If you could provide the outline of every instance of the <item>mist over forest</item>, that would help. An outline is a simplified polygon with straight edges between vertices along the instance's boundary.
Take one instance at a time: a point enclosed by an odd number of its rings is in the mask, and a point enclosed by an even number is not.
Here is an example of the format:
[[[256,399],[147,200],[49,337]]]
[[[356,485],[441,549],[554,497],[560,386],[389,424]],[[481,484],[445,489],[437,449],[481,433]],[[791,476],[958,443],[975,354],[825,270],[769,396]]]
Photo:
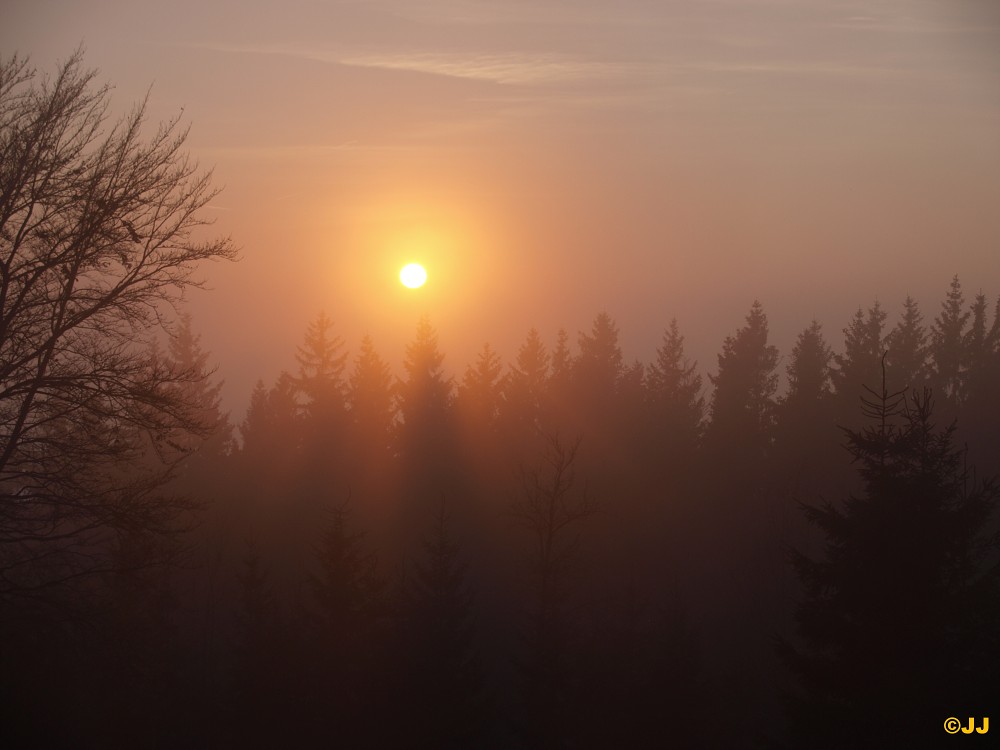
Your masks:
[[[423,223],[364,198],[386,174],[364,159],[417,158],[368,120],[378,145],[261,146],[220,113],[220,146],[194,142],[182,109],[160,119],[163,102],[151,93],[123,112],[82,46],[56,64],[0,49],[0,697],[3,747],[694,748],[867,748],[936,746],[948,734],[986,734],[1000,688],[1000,326],[995,214],[982,211],[997,185],[984,169],[969,171],[969,203],[954,200],[925,225],[910,200],[921,191],[890,170],[900,189],[834,239],[819,231],[838,210],[837,184],[803,192],[778,220],[795,181],[753,189],[752,170],[734,154],[677,155],[677,174],[705,173],[663,216],[676,220],[699,194],[718,198],[679,222],[667,250],[647,250],[659,224],[629,225],[666,198],[652,187],[631,193],[599,175],[643,173],[642,150],[597,151],[561,175],[571,199],[529,179],[540,163],[527,156],[495,183],[454,178],[451,189],[530,211],[480,248],[475,211],[425,212],[448,226],[391,251],[378,250]],[[411,109],[482,106],[481,120],[418,120],[420,138],[455,140],[477,170],[469,134],[540,117],[541,102],[607,107],[607,90],[582,91],[584,77],[618,81],[619,67],[582,58],[494,53],[484,30],[520,25],[488,3],[444,4],[487,52],[471,57],[343,51],[334,62],[314,51],[202,44],[190,53],[291,58],[348,79],[413,81]],[[331,153],[371,169],[335,221],[316,209],[322,189],[287,192],[291,164]],[[784,66],[741,59],[686,68],[625,66],[635,79],[685,70],[687,107],[708,99],[701,75],[790,74]],[[932,294],[895,297],[911,275],[869,248],[913,239],[915,266],[951,223],[956,241],[911,276],[916,290],[949,261]],[[235,188],[237,210],[196,157],[213,154],[277,165]],[[810,4],[816,36],[886,32],[880,14],[839,19],[819,0]],[[308,256],[296,211],[335,228],[348,250]],[[774,323],[769,303],[814,294],[819,315]],[[559,152],[558,127],[505,146],[507,155]],[[566,154],[622,125],[608,121],[594,132],[567,130]],[[615,29],[599,4],[586,2],[588,29]],[[416,171],[434,194],[433,153],[421,151]],[[774,227],[750,238],[743,257],[731,248],[745,225]],[[434,27],[420,12],[384,11],[399,24]],[[727,168],[749,198],[726,209]],[[812,75],[859,78],[857,69],[814,64]],[[769,236],[781,238],[776,256],[749,269]],[[787,179],[797,166],[793,146],[772,164]],[[811,237],[817,246],[792,257],[785,242]],[[955,141],[948,175],[970,163]],[[751,40],[726,37],[725,50],[756,50]],[[318,300],[308,322],[296,331],[289,321]],[[657,343],[638,359],[624,341]],[[543,226],[528,245],[500,245]],[[845,114],[846,133],[869,132]],[[738,304],[733,290],[761,286]],[[881,83],[894,70],[864,70]],[[920,24],[893,33],[930,33]]]

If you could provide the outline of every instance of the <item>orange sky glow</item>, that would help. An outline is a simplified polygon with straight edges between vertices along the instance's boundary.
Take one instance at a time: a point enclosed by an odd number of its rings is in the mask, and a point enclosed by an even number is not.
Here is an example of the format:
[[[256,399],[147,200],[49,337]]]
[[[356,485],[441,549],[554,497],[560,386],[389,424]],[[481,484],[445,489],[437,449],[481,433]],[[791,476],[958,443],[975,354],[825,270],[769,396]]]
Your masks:
[[[509,362],[531,325],[550,343],[561,326],[574,338],[603,309],[618,322],[627,358],[650,360],[665,326],[676,316],[703,371],[711,371],[722,338],[738,326],[755,297],[765,305],[777,344],[787,353],[796,333],[816,316],[835,347],[852,312],[878,295],[894,316],[907,293],[916,296],[931,319],[953,274],[995,298],[1000,287],[1000,5],[986,0],[761,0],[672,0],[664,2],[490,2],[479,0],[336,2],[8,1],[2,15],[0,51],[28,53],[37,67],[50,72],[82,42],[88,63],[116,86],[114,102],[123,112],[150,89],[151,124],[179,113],[192,127],[188,148],[224,190],[211,208],[217,232],[231,234],[242,249],[242,261],[204,269],[212,291],[192,294],[188,307],[226,383],[226,402],[238,422],[254,381],[293,367],[293,352],[309,320],[325,309],[354,353],[365,333],[396,368],[422,314],[429,315],[440,336],[446,367],[457,376],[486,340]],[[427,266],[431,279],[418,295],[399,285],[399,268],[415,258]]]

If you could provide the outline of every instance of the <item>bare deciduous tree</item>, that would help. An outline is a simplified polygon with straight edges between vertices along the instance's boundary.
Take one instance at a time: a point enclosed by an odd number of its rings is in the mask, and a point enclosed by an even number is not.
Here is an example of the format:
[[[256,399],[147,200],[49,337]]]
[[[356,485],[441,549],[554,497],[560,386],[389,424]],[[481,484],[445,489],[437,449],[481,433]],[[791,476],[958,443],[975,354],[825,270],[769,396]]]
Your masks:
[[[566,600],[571,567],[576,559],[580,525],[597,510],[584,490],[576,491],[576,463],[579,440],[567,446],[555,435],[546,435],[547,445],[536,467],[520,469],[520,497],[512,502],[508,511],[514,524],[530,536],[529,569],[531,592],[527,621],[523,637],[523,653],[518,661],[525,710],[523,730],[541,746],[555,746],[565,729],[567,718],[567,666],[571,636]]]
[[[184,504],[159,492],[179,451],[170,447],[180,433],[199,429],[196,411],[186,402],[184,384],[202,376],[151,356],[146,340],[157,329],[167,329],[185,289],[201,283],[192,274],[200,261],[234,258],[236,252],[229,238],[199,240],[200,212],[216,194],[206,174],[181,150],[188,132],[175,117],[144,138],[145,101],[116,122],[109,121],[110,87],[96,85],[96,73],[84,68],[79,50],[51,76],[41,75],[18,55],[0,60],[0,594],[25,593],[67,582],[108,567],[109,537],[117,532],[157,535],[170,529]]]

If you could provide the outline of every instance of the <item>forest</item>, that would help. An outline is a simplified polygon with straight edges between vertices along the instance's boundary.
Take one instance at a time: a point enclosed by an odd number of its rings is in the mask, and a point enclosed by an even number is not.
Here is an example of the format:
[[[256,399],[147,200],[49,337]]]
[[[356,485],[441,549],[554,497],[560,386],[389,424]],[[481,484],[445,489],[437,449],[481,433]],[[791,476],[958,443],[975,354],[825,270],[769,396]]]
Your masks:
[[[297,366],[254,388],[245,415],[222,412],[222,378],[179,299],[198,263],[236,257],[230,240],[198,240],[198,213],[216,193],[181,150],[186,133],[174,120],[143,141],[143,107],[105,130],[106,99],[76,58],[38,89],[23,59],[0,65],[0,252],[0,689],[5,747],[351,747],[502,748],[714,747],[859,748],[923,746],[940,738],[945,719],[981,720],[1000,691],[1000,564],[997,517],[1000,427],[1000,301],[966,293],[957,275],[933,309],[909,297],[892,314],[877,301],[840,322],[842,335],[808,321],[789,353],[770,343],[766,307],[755,301],[708,366],[690,360],[678,322],[665,320],[661,344],[649,361],[625,361],[614,317],[602,311],[576,336],[562,329],[551,342],[532,328],[508,361],[488,344],[453,377],[430,318],[421,318],[397,372],[367,336],[352,350],[331,318],[320,312],[287,347]]]
[[[561,747],[660,746],[667,737],[682,747],[765,745],[858,747],[858,732],[875,746],[909,732],[925,736],[958,709],[985,711],[997,675],[978,671],[996,655],[996,484],[980,479],[997,472],[1000,322],[981,293],[967,306],[957,277],[929,327],[911,298],[891,328],[879,302],[853,315],[836,354],[815,320],[802,330],[785,366],[787,385],[779,394],[780,352],[768,342],[767,316],[758,302],[722,347],[716,370],[706,378],[685,356],[684,336],[672,321],[652,362],[624,362],[613,318],[601,312],[573,344],[563,330],[549,347],[533,329],[508,365],[487,344],[458,382],[447,376],[432,324],[421,320],[397,378],[368,337],[351,353],[325,314],[311,322],[294,351],[298,369],[256,389],[237,427],[219,409],[220,380],[187,317],[157,357],[176,370],[197,373],[185,384],[203,429],[174,445],[180,457],[160,495],[185,504],[163,534],[122,528],[107,539],[110,565],[91,576],[19,592],[23,579],[5,576],[5,701],[19,707],[21,736],[89,737],[117,747],[154,735],[162,745],[263,746],[340,742],[353,747]]]

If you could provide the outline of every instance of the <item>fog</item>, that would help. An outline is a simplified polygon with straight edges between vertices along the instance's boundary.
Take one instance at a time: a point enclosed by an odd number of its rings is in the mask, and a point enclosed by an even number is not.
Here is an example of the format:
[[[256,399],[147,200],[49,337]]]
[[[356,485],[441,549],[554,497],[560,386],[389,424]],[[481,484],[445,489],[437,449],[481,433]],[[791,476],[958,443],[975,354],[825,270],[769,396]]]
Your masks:
[[[310,747],[336,740],[349,747],[879,747],[982,727],[993,696],[998,604],[997,487],[1000,399],[1000,9],[988,0],[785,0],[321,2],[8,2],[0,34],[0,699],[16,708],[13,736],[22,743],[88,746]],[[93,68],[93,81],[64,95],[79,109],[40,106]],[[400,283],[400,268],[414,261],[426,267],[427,283],[411,290]],[[141,111],[140,129],[113,128]]]
[[[931,306],[955,274],[986,290],[1000,286],[997,253],[1000,189],[1000,20],[989,2],[771,3],[681,2],[653,4],[496,4],[481,2],[325,4],[181,3],[9,3],[0,45],[31,54],[43,69],[83,42],[89,62],[116,86],[113,105],[123,111],[149,90],[153,122],[184,112],[191,151],[225,189],[212,207],[218,232],[233,236],[243,250],[240,265],[205,269],[214,292],[192,295],[189,308],[226,380],[225,401],[235,416],[244,410],[254,381],[293,366],[290,342],[324,309],[353,346],[368,332],[396,367],[420,314],[430,314],[448,353],[448,368],[458,375],[485,340],[510,361],[528,328],[537,325],[550,341],[561,326],[574,335],[604,309],[620,324],[627,357],[649,359],[668,320],[679,318],[705,371],[712,371],[716,349],[756,298],[766,306],[778,346],[787,354],[801,321],[817,317],[833,335],[876,296],[894,313],[908,293]],[[433,282],[414,300],[398,295],[394,276],[406,255],[424,258]]]

